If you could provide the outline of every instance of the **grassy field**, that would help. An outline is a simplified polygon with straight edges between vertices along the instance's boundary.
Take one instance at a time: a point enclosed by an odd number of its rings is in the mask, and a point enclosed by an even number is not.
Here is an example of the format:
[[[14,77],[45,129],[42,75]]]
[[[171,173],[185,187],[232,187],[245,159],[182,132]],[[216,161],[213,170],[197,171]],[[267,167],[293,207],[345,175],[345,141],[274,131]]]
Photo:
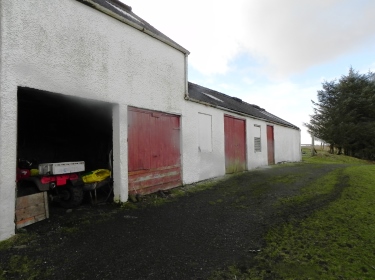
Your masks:
[[[324,208],[316,210],[313,214],[302,220],[290,222],[270,230],[266,237],[266,245],[249,264],[240,266],[234,265],[212,275],[212,279],[375,279],[375,164],[344,156],[331,155],[322,151],[312,158],[308,153],[303,158],[305,163],[314,165],[323,164],[342,163],[345,167],[342,172],[334,171],[304,188],[300,195],[286,200],[280,200],[279,203],[294,204],[297,212],[299,203],[305,203],[317,196],[331,192],[334,185],[342,179],[347,185],[337,199]]]

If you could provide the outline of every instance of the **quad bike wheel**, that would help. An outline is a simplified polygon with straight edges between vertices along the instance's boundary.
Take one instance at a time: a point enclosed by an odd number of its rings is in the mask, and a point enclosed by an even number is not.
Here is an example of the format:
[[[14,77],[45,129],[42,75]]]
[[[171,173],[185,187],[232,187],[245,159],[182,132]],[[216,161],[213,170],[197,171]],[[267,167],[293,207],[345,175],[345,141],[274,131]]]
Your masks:
[[[83,190],[81,186],[74,186],[70,183],[63,187],[58,187],[59,199],[59,203],[62,207],[67,208],[73,208],[77,207],[82,203],[83,197]]]

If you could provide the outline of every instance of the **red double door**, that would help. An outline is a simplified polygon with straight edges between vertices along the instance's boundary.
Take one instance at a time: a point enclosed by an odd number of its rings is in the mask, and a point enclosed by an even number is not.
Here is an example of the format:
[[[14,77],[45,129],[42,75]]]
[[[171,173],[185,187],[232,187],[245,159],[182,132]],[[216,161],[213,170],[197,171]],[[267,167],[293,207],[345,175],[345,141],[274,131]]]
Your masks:
[[[128,112],[128,162],[129,194],[144,194],[167,189],[178,186],[182,184],[181,175],[180,146],[180,117],[175,115],[129,107]]]
[[[224,124],[225,146],[225,165],[226,173],[232,173],[246,170],[246,123],[244,119],[239,119],[231,116],[225,115],[224,118]]]

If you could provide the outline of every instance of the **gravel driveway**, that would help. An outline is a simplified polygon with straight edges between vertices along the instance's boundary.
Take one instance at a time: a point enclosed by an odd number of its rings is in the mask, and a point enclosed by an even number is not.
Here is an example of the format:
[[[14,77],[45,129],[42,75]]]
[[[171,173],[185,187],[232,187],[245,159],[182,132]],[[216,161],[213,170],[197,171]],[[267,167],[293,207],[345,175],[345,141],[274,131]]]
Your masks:
[[[134,203],[137,209],[126,209],[111,205],[86,206],[70,211],[59,208],[51,208],[51,219],[26,227],[28,241],[0,251],[0,266],[4,279],[65,279],[206,279],[212,272],[234,264],[247,263],[264,244],[264,236],[268,229],[291,219],[303,218],[313,211],[326,205],[341,193],[338,187],[336,192],[297,209],[290,207],[283,207],[276,203],[278,199],[293,196],[299,193],[300,188],[343,165],[315,165],[302,164],[286,165],[246,172],[220,180],[211,188],[196,192],[187,192],[186,196],[176,197],[168,196],[155,202],[149,197],[143,202]],[[21,265],[21,262],[30,264],[28,268],[15,272],[14,266]],[[31,267],[35,270],[34,274],[27,272]]]

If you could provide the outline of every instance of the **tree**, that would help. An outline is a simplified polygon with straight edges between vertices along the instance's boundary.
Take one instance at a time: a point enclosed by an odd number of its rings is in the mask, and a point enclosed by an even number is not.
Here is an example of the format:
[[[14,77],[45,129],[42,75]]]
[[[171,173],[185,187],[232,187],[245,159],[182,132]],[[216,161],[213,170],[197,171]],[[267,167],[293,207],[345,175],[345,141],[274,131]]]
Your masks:
[[[360,74],[351,67],[347,76],[343,76],[338,80],[328,81],[322,82],[322,90],[319,90],[317,96],[318,102],[312,101],[314,113],[311,117],[310,122],[305,124],[310,133],[330,144],[330,152],[337,148],[339,155],[343,152],[348,155],[366,159],[375,159],[375,74],[371,72],[364,74]]]

